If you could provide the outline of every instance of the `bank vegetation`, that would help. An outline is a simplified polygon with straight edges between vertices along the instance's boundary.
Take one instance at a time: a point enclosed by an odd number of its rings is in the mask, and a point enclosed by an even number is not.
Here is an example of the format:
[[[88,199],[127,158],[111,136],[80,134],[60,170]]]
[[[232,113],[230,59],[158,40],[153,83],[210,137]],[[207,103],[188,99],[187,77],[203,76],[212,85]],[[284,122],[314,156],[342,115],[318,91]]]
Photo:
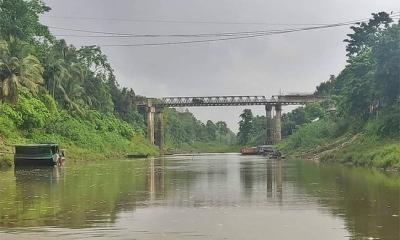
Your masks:
[[[382,12],[373,15],[370,20],[351,27],[352,33],[348,34],[348,38],[344,40],[347,44],[347,64],[337,77],[332,75],[329,80],[320,84],[314,94],[328,97],[327,101],[300,108],[283,116],[283,135],[288,137],[280,144],[280,148],[288,153],[307,158],[325,162],[339,162],[352,165],[374,167],[386,169],[400,169],[400,29],[399,22],[394,22],[387,13]]]

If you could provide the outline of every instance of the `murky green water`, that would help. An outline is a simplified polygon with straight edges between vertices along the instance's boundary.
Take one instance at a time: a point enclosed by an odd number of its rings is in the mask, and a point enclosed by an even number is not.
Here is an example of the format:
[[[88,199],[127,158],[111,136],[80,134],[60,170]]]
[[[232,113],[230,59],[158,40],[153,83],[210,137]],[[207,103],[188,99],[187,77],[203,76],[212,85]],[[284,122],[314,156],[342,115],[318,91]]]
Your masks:
[[[175,156],[162,159],[132,160],[116,160],[88,163],[82,165],[70,164],[60,168],[34,170],[0,171],[0,239],[82,239],[86,238],[107,239],[378,239],[400,239],[400,175],[392,176],[368,169],[352,169],[341,166],[324,165],[309,162],[290,160],[279,161],[234,154],[212,154],[196,156]]]

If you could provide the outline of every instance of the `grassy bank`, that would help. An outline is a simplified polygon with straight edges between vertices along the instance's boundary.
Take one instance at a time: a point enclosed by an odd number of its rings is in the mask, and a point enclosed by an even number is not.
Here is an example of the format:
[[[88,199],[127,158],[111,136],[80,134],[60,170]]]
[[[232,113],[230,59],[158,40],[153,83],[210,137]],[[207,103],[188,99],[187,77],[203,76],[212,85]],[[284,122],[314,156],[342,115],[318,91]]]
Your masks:
[[[371,129],[375,127],[379,121],[371,121],[365,124],[363,128],[357,131],[348,129],[341,134],[343,132],[341,123],[326,119],[302,125],[296,132],[280,143],[279,148],[287,154],[292,156],[324,162],[337,162],[345,164],[357,166],[381,168],[389,170],[396,170],[400,169],[400,142],[395,133],[393,137],[381,136]],[[392,130],[396,132],[397,128]]]
[[[65,148],[67,155],[69,161],[104,159],[123,156],[127,153],[137,153],[154,155],[158,153],[157,148],[149,144],[145,139],[141,128],[129,124],[119,119],[112,114],[101,113],[93,110],[87,110],[80,114],[73,114],[59,108],[53,99],[46,94],[41,95],[37,98],[27,93],[19,98],[18,104],[14,106],[4,103],[0,104],[0,164],[5,165],[10,165],[13,161],[13,144],[44,143],[54,142],[59,144],[61,148]]]
[[[59,141],[43,141],[46,142],[57,142],[61,147],[66,149],[67,162],[91,161],[125,157],[127,153],[132,153],[156,155],[158,154],[158,150],[156,147],[149,145],[141,135],[129,141],[121,139],[113,142],[106,142],[106,140],[101,143],[102,149],[95,146],[91,147],[79,145],[69,139],[62,138],[58,138]],[[4,144],[0,145],[0,153],[0,167],[9,167],[13,165],[13,144],[17,141],[10,141],[12,144]],[[35,141],[34,139],[24,138],[19,138],[18,143],[41,143],[41,141]],[[42,139],[49,139],[51,138],[42,137]],[[50,139],[55,139],[54,137]]]
[[[398,141],[391,139],[379,139],[381,140],[372,139],[372,140],[365,136],[361,135],[352,136],[354,140],[350,143],[342,147],[336,147],[331,150],[322,151],[319,155],[322,162],[332,162],[337,161],[341,163],[359,166],[364,166],[388,169],[400,169],[400,144]]]

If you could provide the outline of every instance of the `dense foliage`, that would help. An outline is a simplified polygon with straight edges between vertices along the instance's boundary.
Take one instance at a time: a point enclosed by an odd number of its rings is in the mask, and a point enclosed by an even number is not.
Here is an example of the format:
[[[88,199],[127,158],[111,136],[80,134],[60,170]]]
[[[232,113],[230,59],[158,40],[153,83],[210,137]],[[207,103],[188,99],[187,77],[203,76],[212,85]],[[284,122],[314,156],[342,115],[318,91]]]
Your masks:
[[[169,148],[190,148],[190,146],[195,150],[204,150],[204,144],[200,143],[207,143],[211,145],[227,146],[230,145],[235,144],[235,134],[228,128],[226,123],[221,121],[214,123],[209,120],[205,124],[196,119],[189,111],[180,112],[174,109],[165,109],[165,125],[166,143]]]
[[[147,143],[144,136],[144,120],[137,110],[135,103],[135,93],[131,90],[119,87],[112,69],[106,57],[97,46],[86,46],[78,49],[62,40],[58,40],[50,34],[47,27],[39,23],[39,15],[51,9],[39,0],[2,0],[0,4],[0,104],[0,145],[26,142],[57,142],[69,148],[70,157],[80,157],[84,151],[88,157],[106,153],[138,152],[155,153],[156,149]]]
[[[377,14],[373,14],[373,18],[368,21],[352,27],[353,33],[348,34],[347,48],[348,63],[337,77],[331,75],[330,79],[318,86],[315,94],[328,96],[330,100],[318,105],[312,105],[297,109],[283,116],[283,135],[294,134],[282,144],[283,149],[290,151],[309,152],[316,155],[318,150],[326,153],[320,156],[322,160],[336,160],[361,165],[384,167],[400,166],[400,71],[400,23],[394,23],[388,14],[382,12]]]
[[[240,116],[239,127],[239,131],[237,135],[238,142],[243,146],[248,145],[254,146],[255,145],[261,145],[265,143],[266,135],[266,120],[265,116],[254,116],[250,109],[245,109]]]
[[[0,69],[1,91],[0,100],[14,105],[18,102],[19,91],[25,88],[35,95],[39,89],[46,90],[56,101],[61,108],[77,114],[82,114],[86,111],[95,110],[106,113],[113,112],[127,122],[138,125],[143,125],[143,119],[136,109],[135,102],[135,94],[133,90],[119,87],[112,69],[106,57],[97,46],[85,46],[78,49],[62,40],[55,39],[49,32],[47,28],[39,22],[39,15],[51,9],[40,1],[6,0],[0,2],[1,27],[0,34]]]

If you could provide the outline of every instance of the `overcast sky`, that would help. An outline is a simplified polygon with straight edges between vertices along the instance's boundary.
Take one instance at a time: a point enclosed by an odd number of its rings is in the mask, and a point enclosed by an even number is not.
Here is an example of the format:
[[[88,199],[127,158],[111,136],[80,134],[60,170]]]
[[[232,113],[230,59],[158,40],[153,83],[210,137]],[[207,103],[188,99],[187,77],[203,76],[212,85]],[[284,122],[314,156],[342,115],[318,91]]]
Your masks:
[[[153,97],[174,96],[241,95],[262,95],[269,96],[283,92],[313,92],[317,84],[328,79],[330,74],[337,74],[345,65],[345,45],[342,41],[350,31],[348,27],[334,28],[228,41],[167,46],[115,47],[102,47],[103,52],[107,55],[116,73],[119,83],[124,86],[133,88],[137,94]],[[372,12],[385,11],[400,11],[400,4],[399,0],[283,0],[101,0],[45,0],[53,10],[42,18],[42,22],[50,26],[81,29],[95,31],[141,34],[183,34],[255,31],[301,27],[287,24],[302,24],[333,23],[368,18]],[[238,116],[244,107],[206,107],[189,109],[201,120],[226,121],[231,129],[237,130]],[[77,46],[86,45],[129,44],[189,40],[180,38],[147,38],[143,39],[121,38],[80,38],[68,36],[64,38],[70,43]],[[54,34],[90,35],[91,34],[51,29]],[[255,114],[264,114],[263,107],[253,107]],[[231,22],[242,23],[266,23],[264,24],[226,24]],[[118,21],[109,19],[129,19],[134,21]]]

